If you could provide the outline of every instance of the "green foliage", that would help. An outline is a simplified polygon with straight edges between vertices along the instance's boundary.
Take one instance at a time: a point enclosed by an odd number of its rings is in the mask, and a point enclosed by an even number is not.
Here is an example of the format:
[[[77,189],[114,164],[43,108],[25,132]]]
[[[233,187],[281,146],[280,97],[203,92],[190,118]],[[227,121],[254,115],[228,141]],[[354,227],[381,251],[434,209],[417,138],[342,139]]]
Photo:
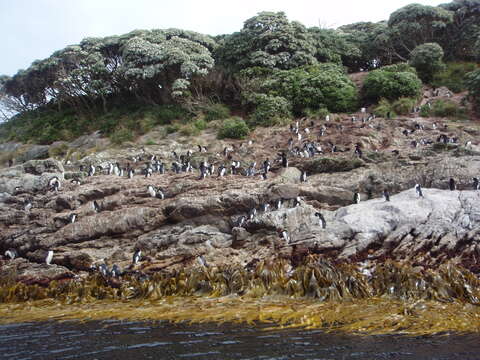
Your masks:
[[[191,124],[186,124],[180,127],[180,129],[178,130],[181,135],[188,136],[198,136],[201,132],[201,130],[200,129],[196,127],[194,123],[189,123]]]
[[[436,100],[430,106],[426,105],[422,106],[420,113],[420,116],[425,117],[435,116],[438,117],[444,117],[454,119],[461,119],[466,118],[467,114],[466,109],[458,105],[454,102],[449,100]]]
[[[458,93],[466,90],[465,83],[465,78],[466,74],[475,70],[477,64],[469,62],[456,62],[454,63],[447,63],[446,68],[442,71],[434,75],[431,85],[436,88],[444,86],[453,92]]]
[[[409,72],[415,75],[417,75],[417,73],[416,69],[409,64],[407,63],[398,63],[396,64],[388,65],[381,68],[382,71],[386,71],[395,73],[402,72]]]
[[[304,110],[304,115],[312,119],[321,119],[321,120],[325,119],[326,116],[330,114],[331,113],[327,110],[329,109],[321,108],[313,110],[308,108]]]
[[[394,111],[391,103],[386,99],[382,98],[374,109],[374,114],[380,117],[387,118],[389,113],[391,118],[395,117],[396,115]]]
[[[53,146],[49,147],[48,152],[50,157],[57,158],[61,158],[66,156],[70,149],[69,148],[67,144],[63,143],[56,146]]]
[[[249,131],[249,127],[243,119],[238,117],[233,118],[224,120],[222,126],[219,130],[217,135],[219,139],[227,138],[236,139],[244,139],[248,135]]]
[[[130,129],[124,127],[120,127],[117,129],[112,133],[111,132],[110,138],[111,142],[116,145],[120,145],[124,143],[125,142],[129,142],[134,140],[134,135]]]
[[[416,106],[417,100],[415,99],[402,97],[394,102],[392,105],[392,108],[395,113],[399,115],[407,115],[411,113],[413,108]]]
[[[280,96],[286,98],[291,103],[294,113],[298,115],[304,113],[305,109],[316,110],[314,109],[326,108],[332,112],[347,112],[355,109],[357,104],[357,91],[356,87],[353,83],[345,74],[342,68],[334,64],[322,64],[311,66],[288,70],[281,70],[274,72],[272,76],[265,80],[262,85],[263,91],[272,96]]]
[[[225,37],[215,55],[221,64],[229,68],[237,70],[255,66],[282,69],[289,69],[304,65],[316,63],[314,46],[310,35],[305,26],[295,21],[290,22],[283,12],[261,12],[246,21],[241,31]]]
[[[416,47],[411,54],[410,60],[410,64],[416,69],[419,76],[424,82],[429,83],[433,78],[435,74],[445,69],[445,65],[442,60],[444,55],[443,49],[436,43],[426,43]]]
[[[206,129],[208,126],[208,125],[204,118],[200,117],[198,117],[193,121],[193,125],[199,130],[201,131]]]
[[[165,127],[166,131],[167,134],[171,134],[179,131],[181,128],[182,127],[181,124],[177,123],[173,123],[175,124],[168,125]]]
[[[415,98],[419,96],[422,84],[419,78],[414,74],[410,72],[396,72],[386,71],[379,69],[371,72],[366,76],[362,90],[364,98],[369,101],[376,101],[381,98],[385,98],[389,100],[394,100],[403,97],[410,97]]]
[[[218,103],[214,103],[206,106],[202,108],[202,111],[205,115],[205,119],[208,123],[208,121],[216,120],[220,120],[228,118],[230,115],[230,109],[226,105]]]
[[[469,95],[468,95],[471,100],[473,104],[474,109],[478,115],[479,113],[480,115],[480,70],[476,70],[466,75],[466,85],[469,92]]]
[[[281,125],[286,123],[291,117],[291,104],[286,98],[282,97],[256,93],[251,95],[250,101],[255,105],[255,109],[250,118],[250,121],[252,125],[268,126]]]

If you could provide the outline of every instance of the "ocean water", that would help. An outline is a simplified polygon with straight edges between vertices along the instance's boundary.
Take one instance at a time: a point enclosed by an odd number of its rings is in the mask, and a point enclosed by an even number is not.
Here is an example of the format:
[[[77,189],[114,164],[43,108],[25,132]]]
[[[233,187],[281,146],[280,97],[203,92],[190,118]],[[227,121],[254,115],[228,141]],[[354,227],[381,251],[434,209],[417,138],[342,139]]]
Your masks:
[[[362,336],[326,333],[319,330],[290,329],[282,330],[265,330],[265,325],[253,326],[230,324],[174,324],[166,322],[132,322],[112,320],[104,321],[76,322],[78,321],[10,324],[0,326],[0,359],[24,360],[29,359],[225,359],[323,359],[413,359],[462,359],[467,360],[480,359],[480,334],[461,335],[449,334],[433,336],[409,337],[396,335]]]

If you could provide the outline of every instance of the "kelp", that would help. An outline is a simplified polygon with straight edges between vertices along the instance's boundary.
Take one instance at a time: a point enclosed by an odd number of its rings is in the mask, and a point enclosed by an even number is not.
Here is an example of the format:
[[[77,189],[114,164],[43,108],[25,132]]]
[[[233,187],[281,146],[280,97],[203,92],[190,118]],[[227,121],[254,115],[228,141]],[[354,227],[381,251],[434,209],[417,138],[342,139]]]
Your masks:
[[[346,264],[336,265],[322,258],[310,257],[306,263],[294,269],[283,259],[261,262],[253,269],[236,266],[186,268],[169,273],[157,273],[150,277],[129,275],[116,282],[96,274],[85,279],[66,282],[51,282],[48,287],[30,286],[20,283],[4,283],[0,289],[0,323],[54,319],[71,319],[96,320],[101,319],[158,320],[202,322],[223,322],[270,323],[275,327],[293,327],[320,328],[326,331],[344,331],[369,334],[400,333],[417,335],[452,331],[461,332],[476,332],[480,330],[479,281],[476,275],[463,268],[447,263],[436,269],[425,269],[408,264],[389,261],[376,265],[370,264],[367,272],[364,265]]]

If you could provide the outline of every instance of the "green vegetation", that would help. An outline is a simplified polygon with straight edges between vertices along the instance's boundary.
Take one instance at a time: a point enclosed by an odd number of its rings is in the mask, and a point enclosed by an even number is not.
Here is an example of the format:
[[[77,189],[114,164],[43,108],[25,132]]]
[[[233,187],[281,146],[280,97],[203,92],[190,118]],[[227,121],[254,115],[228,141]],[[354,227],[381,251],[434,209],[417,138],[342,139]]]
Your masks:
[[[431,83],[432,87],[438,88],[443,86],[447,88],[454,93],[459,93],[463,91],[467,90],[465,83],[465,77],[467,73],[474,71],[477,67],[475,63],[471,62],[461,62],[457,63],[447,63],[444,70],[435,74]]]
[[[445,65],[442,60],[444,55],[442,47],[436,43],[426,43],[416,47],[411,53],[410,64],[416,69],[418,74],[422,81],[426,83],[430,83],[433,79],[434,75],[441,71],[445,69]]]
[[[233,118],[224,120],[222,126],[218,132],[218,138],[221,139],[225,138],[238,139],[243,139],[247,136],[249,132],[249,128],[243,119],[237,117]]]
[[[0,115],[8,121],[0,126],[0,138],[49,143],[59,140],[69,140],[97,129],[121,142],[146,132],[158,125],[171,125],[175,119],[182,124],[168,129],[177,131],[194,117],[203,114],[206,122],[227,119],[234,113],[250,119],[249,126],[269,126],[282,123],[292,115],[314,114],[323,109],[332,112],[349,112],[357,107],[357,94],[355,86],[346,76],[346,72],[369,71],[362,93],[363,101],[373,104],[383,98],[393,101],[403,97],[416,98],[422,85],[417,75],[436,86],[447,86],[454,91],[463,90],[462,78],[467,78],[466,87],[478,111],[478,87],[473,65],[452,65],[456,63],[466,64],[480,59],[480,41],[478,34],[480,0],[460,0],[436,6],[411,4],[394,11],[387,21],[354,23],[335,29],[308,28],[298,22],[289,20],[283,12],[261,12],[246,21],[238,32],[214,37],[179,29],[136,30],[122,35],[84,39],[78,44],[61,49],[12,76],[0,76]],[[442,71],[442,58],[450,65]],[[408,59],[417,71],[405,63]]]
[[[425,117],[432,116],[441,117],[445,117],[453,119],[463,119],[467,117],[467,112],[465,108],[458,105],[454,102],[449,100],[437,100],[432,103],[430,107],[426,105],[421,108],[420,116]]]
[[[409,71],[401,72],[392,72],[390,69],[387,71],[380,69],[371,72],[366,76],[362,90],[364,99],[371,101],[376,101],[382,98],[393,100],[403,97],[412,97],[414,98],[419,96],[422,85],[421,81],[416,75]]]
[[[469,91],[469,96],[474,106],[475,111],[480,115],[480,70],[476,70],[466,75],[466,84],[467,88]]]

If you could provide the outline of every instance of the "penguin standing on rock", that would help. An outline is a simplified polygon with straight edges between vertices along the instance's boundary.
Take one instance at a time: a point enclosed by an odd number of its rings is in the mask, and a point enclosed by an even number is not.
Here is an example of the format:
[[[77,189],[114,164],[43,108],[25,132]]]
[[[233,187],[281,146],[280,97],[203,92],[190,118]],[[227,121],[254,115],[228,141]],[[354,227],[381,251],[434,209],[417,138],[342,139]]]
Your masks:
[[[255,218],[257,211],[254,207],[251,211],[250,209],[249,216],[248,215],[249,219],[249,220],[253,220]]]
[[[72,213],[71,213],[68,218],[69,223],[74,223],[76,221],[77,215],[78,214]]]
[[[114,264],[112,268],[111,272],[110,272],[112,277],[118,277],[122,275],[121,271],[118,265]]]
[[[96,170],[94,166],[92,165],[90,165],[89,168],[87,175],[87,176],[92,177],[90,176],[94,176]]]
[[[287,231],[285,230],[279,230],[279,234],[280,238],[284,239],[287,244],[289,244],[291,240],[289,235]]]
[[[306,171],[302,171],[301,174],[300,178],[300,182],[306,182],[307,180],[307,176]]]
[[[30,212],[30,211],[32,207],[32,203],[30,201],[26,201],[24,207],[25,212],[28,212],[26,213]]]
[[[318,217],[319,221],[319,225],[324,229],[326,228],[326,221],[324,217],[321,213],[317,212],[316,211],[315,216]]]
[[[449,189],[452,191],[456,190],[456,184],[454,179],[452,178],[450,178],[449,183]]]
[[[142,253],[139,249],[135,251],[132,259],[132,264],[138,264],[141,260]]]
[[[287,156],[285,152],[282,152],[281,155],[281,161],[282,167],[287,168],[288,166],[288,161]]]
[[[45,261],[47,265],[51,265],[52,260],[53,258],[54,252],[51,250],[49,250],[45,259]]]
[[[384,189],[383,194],[383,195],[385,199],[385,201],[389,202],[390,200],[390,195],[388,191],[389,190]]]
[[[415,187],[416,194],[420,197],[423,197],[423,194],[420,184],[416,184]]]
[[[96,200],[94,200],[92,204],[93,208],[93,210],[97,213],[99,213],[101,210],[101,208]]]
[[[353,200],[355,204],[359,204],[361,200],[361,197],[359,193],[357,192],[355,192],[354,195]]]
[[[475,177],[473,179],[473,190],[479,190],[479,179]]]

